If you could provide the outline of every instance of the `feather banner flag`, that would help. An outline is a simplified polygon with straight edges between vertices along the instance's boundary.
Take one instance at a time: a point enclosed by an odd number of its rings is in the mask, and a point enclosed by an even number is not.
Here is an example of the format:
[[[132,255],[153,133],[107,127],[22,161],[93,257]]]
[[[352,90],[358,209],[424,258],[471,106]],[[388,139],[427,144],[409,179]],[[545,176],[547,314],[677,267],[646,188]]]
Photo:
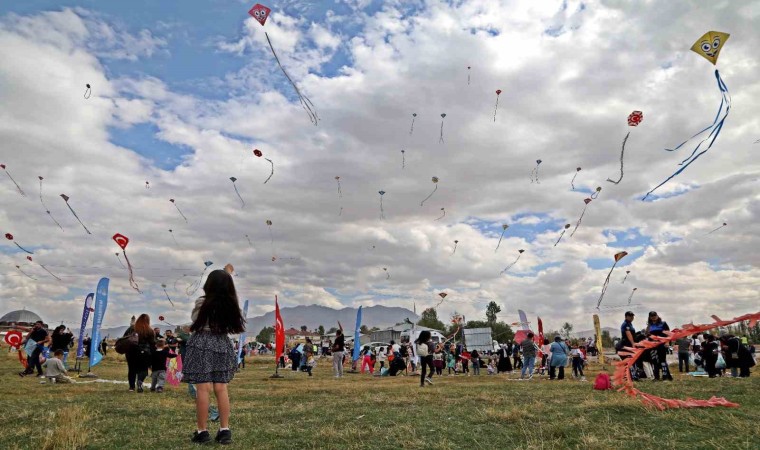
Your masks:
[[[360,336],[360,331],[362,320],[362,306],[360,306],[357,312],[357,316],[354,335],[354,345],[352,357],[352,361],[355,361],[359,359],[360,349],[361,349]]]
[[[78,341],[76,356],[78,358],[82,358],[84,355],[84,347],[83,342],[85,337],[86,327],[88,320],[90,312],[94,310],[92,308],[92,304],[94,297],[95,293],[89,293],[85,299]]]
[[[92,341],[91,339],[92,345],[90,361],[90,368],[101,362],[103,356],[99,351],[99,344],[101,340],[100,335],[100,329],[107,306],[108,298],[109,278],[101,278],[97,286],[96,292],[92,331],[91,333]]]

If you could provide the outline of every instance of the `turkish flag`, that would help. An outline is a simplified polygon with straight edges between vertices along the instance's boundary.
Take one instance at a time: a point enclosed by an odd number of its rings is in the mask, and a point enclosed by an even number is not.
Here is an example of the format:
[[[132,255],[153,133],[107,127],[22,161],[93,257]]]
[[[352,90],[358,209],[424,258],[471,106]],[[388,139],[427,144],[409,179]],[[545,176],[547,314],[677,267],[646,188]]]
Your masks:
[[[276,308],[275,335],[275,358],[277,362],[280,357],[284,352],[285,343],[284,324],[280,313],[277,296],[275,296],[276,302]]]

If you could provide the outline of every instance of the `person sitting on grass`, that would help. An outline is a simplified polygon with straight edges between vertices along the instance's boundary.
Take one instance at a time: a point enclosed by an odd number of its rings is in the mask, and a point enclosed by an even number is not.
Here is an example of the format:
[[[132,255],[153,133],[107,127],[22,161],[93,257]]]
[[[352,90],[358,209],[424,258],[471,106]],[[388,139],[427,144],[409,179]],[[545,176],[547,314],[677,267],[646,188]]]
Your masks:
[[[45,370],[45,378],[52,383],[73,383],[72,379],[66,375],[67,371],[63,364],[62,359],[64,355],[64,351],[59,349],[54,352],[52,356],[45,361],[42,366]]]
[[[159,339],[156,344],[156,348],[151,356],[151,392],[162,393],[163,391],[166,378],[166,371],[167,359],[176,357],[177,355],[171,352],[169,348],[166,345],[166,341],[163,339]]]
[[[487,367],[487,371],[488,375],[495,375],[496,371],[496,369],[493,360],[490,360]]]

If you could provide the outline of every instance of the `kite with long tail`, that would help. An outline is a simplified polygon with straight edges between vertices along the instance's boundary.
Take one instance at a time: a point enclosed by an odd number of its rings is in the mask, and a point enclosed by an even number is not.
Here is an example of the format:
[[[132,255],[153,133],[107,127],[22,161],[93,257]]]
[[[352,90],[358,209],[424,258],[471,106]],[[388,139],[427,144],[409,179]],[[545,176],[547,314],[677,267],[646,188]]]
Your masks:
[[[446,212],[444,207],[443,207],[440,209],[442,213],[437,219],[434,220],[437,221],[442,219],[446,216]]]
[[[557,241],[555,242],[554,247],[556,247],[559,243],[567,230],[571,227],[571,224],[567,223],[569,224],[565,224],[564,228],[561,233]]]
[[[502,228],[503,230],[500,236],[500,238],[495,249],[495,252],[498,251],[501,242],[506,231],[509,227],[509,225],[507,224],[502,224]]]
[[[87,228],[76,213],[69,203],[70,197],[65,194],[60,194],[61,197],[65,202],[70,211],[82,226],[87,233],[88,234],[92,234]]]
[[[26,196],[25,192],[23,190],[11,175],[7,169],[5,164],[0,164],[0,168],[4,170],[6,174],[14,184],[16,188],[20,195],[25,196]]]
[[[417,113],[412,113],[412,118],[410,130],[410,137],[413,133],[414,129],[414,123],[417,116]]]
[[[292,86],[303,108],[307,113],[311,122],[316,126],[318,124],[319,118],[316,112],[316,109],[311,101],[306,95],[302,94],[295,82],[291,78],[281,63],[273,47],[267,32],[265,32],[265,36],[271,51],[280,69]],[[249,14],[263,26],[270,14],[271,9],[258,3],[249,10]]]
[[[175,199],[172,198],[168,200],[174,205],[178,212],[182,217],[185,221],[187,223],[188,223],[188,219],[187,218],[180,209],[177,204],[175,200]]]
[[[167,288],[166,284],[161,284],[162,288],[165,294],[167,299],[173,307],[175,306],[168,293],[166,289]]]
[[[38,262],[37,264],[44,270],[58,281],[62,281],[63,280],[49,270],[46,266]],[[34,262],[31,256],[27,256],[27,260],[31,262]]]
[[[689,398],[685,400],[664,398],[651,394],[647,394],[637,389],[632,373],[636,370],[635,366],[640,358],[655,347],[697,334],[701,334],[712,329],[723,327],[742,322],[748,322],[748,328],[751,329],[755,327],[760,319],[760,312],[746,314],[729,320],[722,320],[716,316],[710,316],[716,321],[709,324],[686,324],[681,327],[664,332],[664,336],[650,335],[649,339],[635,343],[632,347],[623,347],[618,353],[623,359],[614,363],[616,367],[615,371],[611,378],[614,385],[619,387],[618,391],[623,392],[632,397],[639,398],[646,405],[662,410],[670,408],[689,408],[722,406],[727,407],[737,407],[741,405],[729,401],[724,398],[712,397],[708,400],[702,400]]]
[[[631,271],[630,270],[626,270],[626,273],[621,283],[622,284],[624,284],[627,279],[627,278]]]
[[[573,231],[570,236],[572,237],[575,233],[580,225],[585,214],[586,210],[588,206],[592,201],[592,199],[587,197],[584,201],[585,205]]]
[[[191,283],[186,289],[186,295],[190,296],[194,295],[201,286],[202,284],[203,277],[208,269],[214,263],[211,261],[204,261],[204,268],[197,282]]]
[[[33,252],[28,250],[21,246],[15,241],[14,236],[10,233],[6,233],[5,235],[6,239],[7,239],[11,241],[20,249],[25,252],[29,254],[34,254]]]
[[[382,190],[377,192],[380,194],[380,219],[383,220],[385,219],[383,203],[383,197],[386,192]]]
[[[577,167],[576,170],[576,171],[571,180],[571,184],[572,190],[575,190],[574,182],[578,174],[582,169],[581,167]]]
[[[635,293],[637,290],[638,289],[634,287],[628,299],[628,305],[630,305],[633,297]]]
[[[620,175],[617,180],[613,180],[609,178],[606,181],[616,184],[619,184],[623,178],[624,174],[624,157],[625,147],[628,139],[630,135],[630,130],[624,138],[622,143],[620,157]],[[633,111],[628,117],[628,126],[635,127],[639,125],[643,119],[643,113],[640,111]]]
[[[519,249],[517,258],[502,271],[501,274],[505,274],[507,272],[518,262],[525,250],[523,249]]]
[[[36,281],[36,278],[35,278],[23,271],[19,265],[15,265],[15,266],[22,274],[31,279]]]
[[[176,246],[179,247],[179,245],[173,233],[173,231],[174,230],[170,229],[168,230]]]
[[[467,71],[468,69],[467,76],[467,82],[468,86],[470,85],[470,81],[471,79],[470,74],[471,66],[467,66]]]
[[[496,118],[498,107],[499,97],[502,91],[499,89],[498,89],[494,92],[496,92],[496,100],[494,112],[494,122],[496,122]]]
[[[402,169],[405,169],[405,150],[403,149],[401,149],[402,159]]]
[[[274,173],[274,165],[272,160],[268,158],[263,158],[270,163],[271,168],[270,173],[266,180],[265,179],[264,184],[268,184],[267,183],[272,177]],[[258,149],[254,149],[253,152],[256,157],[262,157],[263,153]]]
[[[229,178],[233,185],[235,191],[241,202],[241,207],[245,207],[245,203],[237,188],[236,184],[237,178],[235,177],[231,177]]]
[[[383,270],[386,274],[386,280],[391,278],[390,273],[389,273],[387,268],[385,267],[383,267]]]
[[[130,240],[125,236],[117,232],[112,238],[122,250],[123,255],[125,259],[127,265],[127,269],[129,273],[129,282],[130,286],[139,293],[142,293],[134,277],[133,268],[130,262],[126,253],[126,248]]]
[[[85,100],[86,99],[89,99],[91,95],[92,89],[91,91],[91,86],[88,82],[88,84],[86,84],[86,89],[83,96]]]
[[[665,149],[669,151],[677,151],[686,144],[704,133],[709,132],[694,148],[691,154],[680,163],[681,168],[675,172],[659,184],[646,193],[642,200],[646,200],[653,192],[681,173],[691,164],[710,149],[719,135],[728,116],[731,106],[731,98],[726,85],[716,68],[714,73],[721,96],[721,100],[718,111],[712,123],[672,149]],[[690,49],[715,65],[719,56],[720,51],[730,35],[723,32],[709,31],[697,40]],[[708,142],[704,148],[703,145]]]
[[[539,177],[539,167],[543,160],[539,159],[537,160],[536,161],[536,166],[532,169],[530,179],[531,177],[531,183],[535,183],[540,184]]]
[[[443,113],[440,115],[442,119],[441,123],[440,132],[439,143],[444,143],[444,120],[447,114]]]
[[[433,182],[435,186],[433,190],[426,198],[421,201],[420,206],[423,206],[425,201],[426,201],[433,196],[433,194],[437,191],[439,178],[434,176],[433,178],[432,176],[432,182]]]
[[[602,187],[600,186],[598,186],[595,191],[590,196],[591,199],[597,199],[602,189]]]
[[[624,251],[614,254],[614,263],[611,268],[603,284],[602,289],[597,305],[597,309],[599,309],[609,284],[612,273],[618,262],[623,258],[629,254]]]
[[[448,294],[444,292],[442,292],[437,295],[442,299],[436,304],[437,305],[433,308],[438,308],[443,302],[444,301]]]
[[[266,222],[265,222],[268,227],[270,237],[270,241],[272,253],[272,261],[276,261],[276,254],[273,236],[272,230],[272,226],[273,222],[270,220],[266,220]]]
[[[459,241],[458,240],[454,240],[454,245],[455,243],[454,248],[452,254],[453,255],[455,254],[457,249],[458,243]]]
[[[54,217],[49,209],[46,205],[43,198],[42,191],[42,183],[44,179],[42,176],[38,176],[40,187],[39,195],[40,201],[43,207],[46,211],[46,212],[56,225],[63,231],[64,231],[63,227],[60,224]]]
[[[727,226],[727,223],[724,222],[722,225],[714,229],[706,234],[707,235],[709,235],[721,229],[722,228]]]

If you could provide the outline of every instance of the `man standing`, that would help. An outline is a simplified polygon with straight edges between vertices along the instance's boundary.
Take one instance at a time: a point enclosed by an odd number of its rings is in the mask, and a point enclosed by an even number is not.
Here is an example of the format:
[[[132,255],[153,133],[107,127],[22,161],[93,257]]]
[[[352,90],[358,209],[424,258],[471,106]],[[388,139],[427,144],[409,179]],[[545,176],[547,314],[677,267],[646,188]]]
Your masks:
[[[339,378],[343,376],[343,359],[345,346],[345,342],[342,330],[336,330],[336,337],[332,347],[333,359],[333,368],[335,372],[335,377]]]
[[[165,338],[161,335],[160,330],[158,327],[156,327],[153,329],[154,331],[156,341],[160,339],[164,339]]]
[[[534,334],[529,332],[520,345],[522,352],[524,361],[521,374],[521,379],[525,379],[526,371],[528,374],[528,380],[532,379],[537,351],[537,346],[533,340]]]
[[[175,354],[177,354],[178,341],[177,338],[170,329],[167,329],[165,333],[165,340],[169,350]]]
[[[43,377],[42,366],[41,367],[40,356],[43,349],[43,345],[48,337],[48,332],[44,329],[44,325],[42,321],[36,321],[32,330],[28,333],[26,341],[30,340],[36,343],[35,347],[27,361],[27,368],[18,374],[22,377],[33,373],[36,368],[38,377]]]
[[[675,341],[678,349],[678,356],[679,372],[689,372],[689,362],[690,350],[692,341],[690,337],[683,337]]]
[[[618,344],[616,351],[622,350],[625,347],[632,347],[635,341],[634,339],[635,329],[632,323],[635,316],[632,311],[626,311],[624,321],[621,325],[621,339]],[[630,371],[631,381],[638,381],[638,371],[636,367],[631,367]],[[621,360],[630,357],[621,355]]]

